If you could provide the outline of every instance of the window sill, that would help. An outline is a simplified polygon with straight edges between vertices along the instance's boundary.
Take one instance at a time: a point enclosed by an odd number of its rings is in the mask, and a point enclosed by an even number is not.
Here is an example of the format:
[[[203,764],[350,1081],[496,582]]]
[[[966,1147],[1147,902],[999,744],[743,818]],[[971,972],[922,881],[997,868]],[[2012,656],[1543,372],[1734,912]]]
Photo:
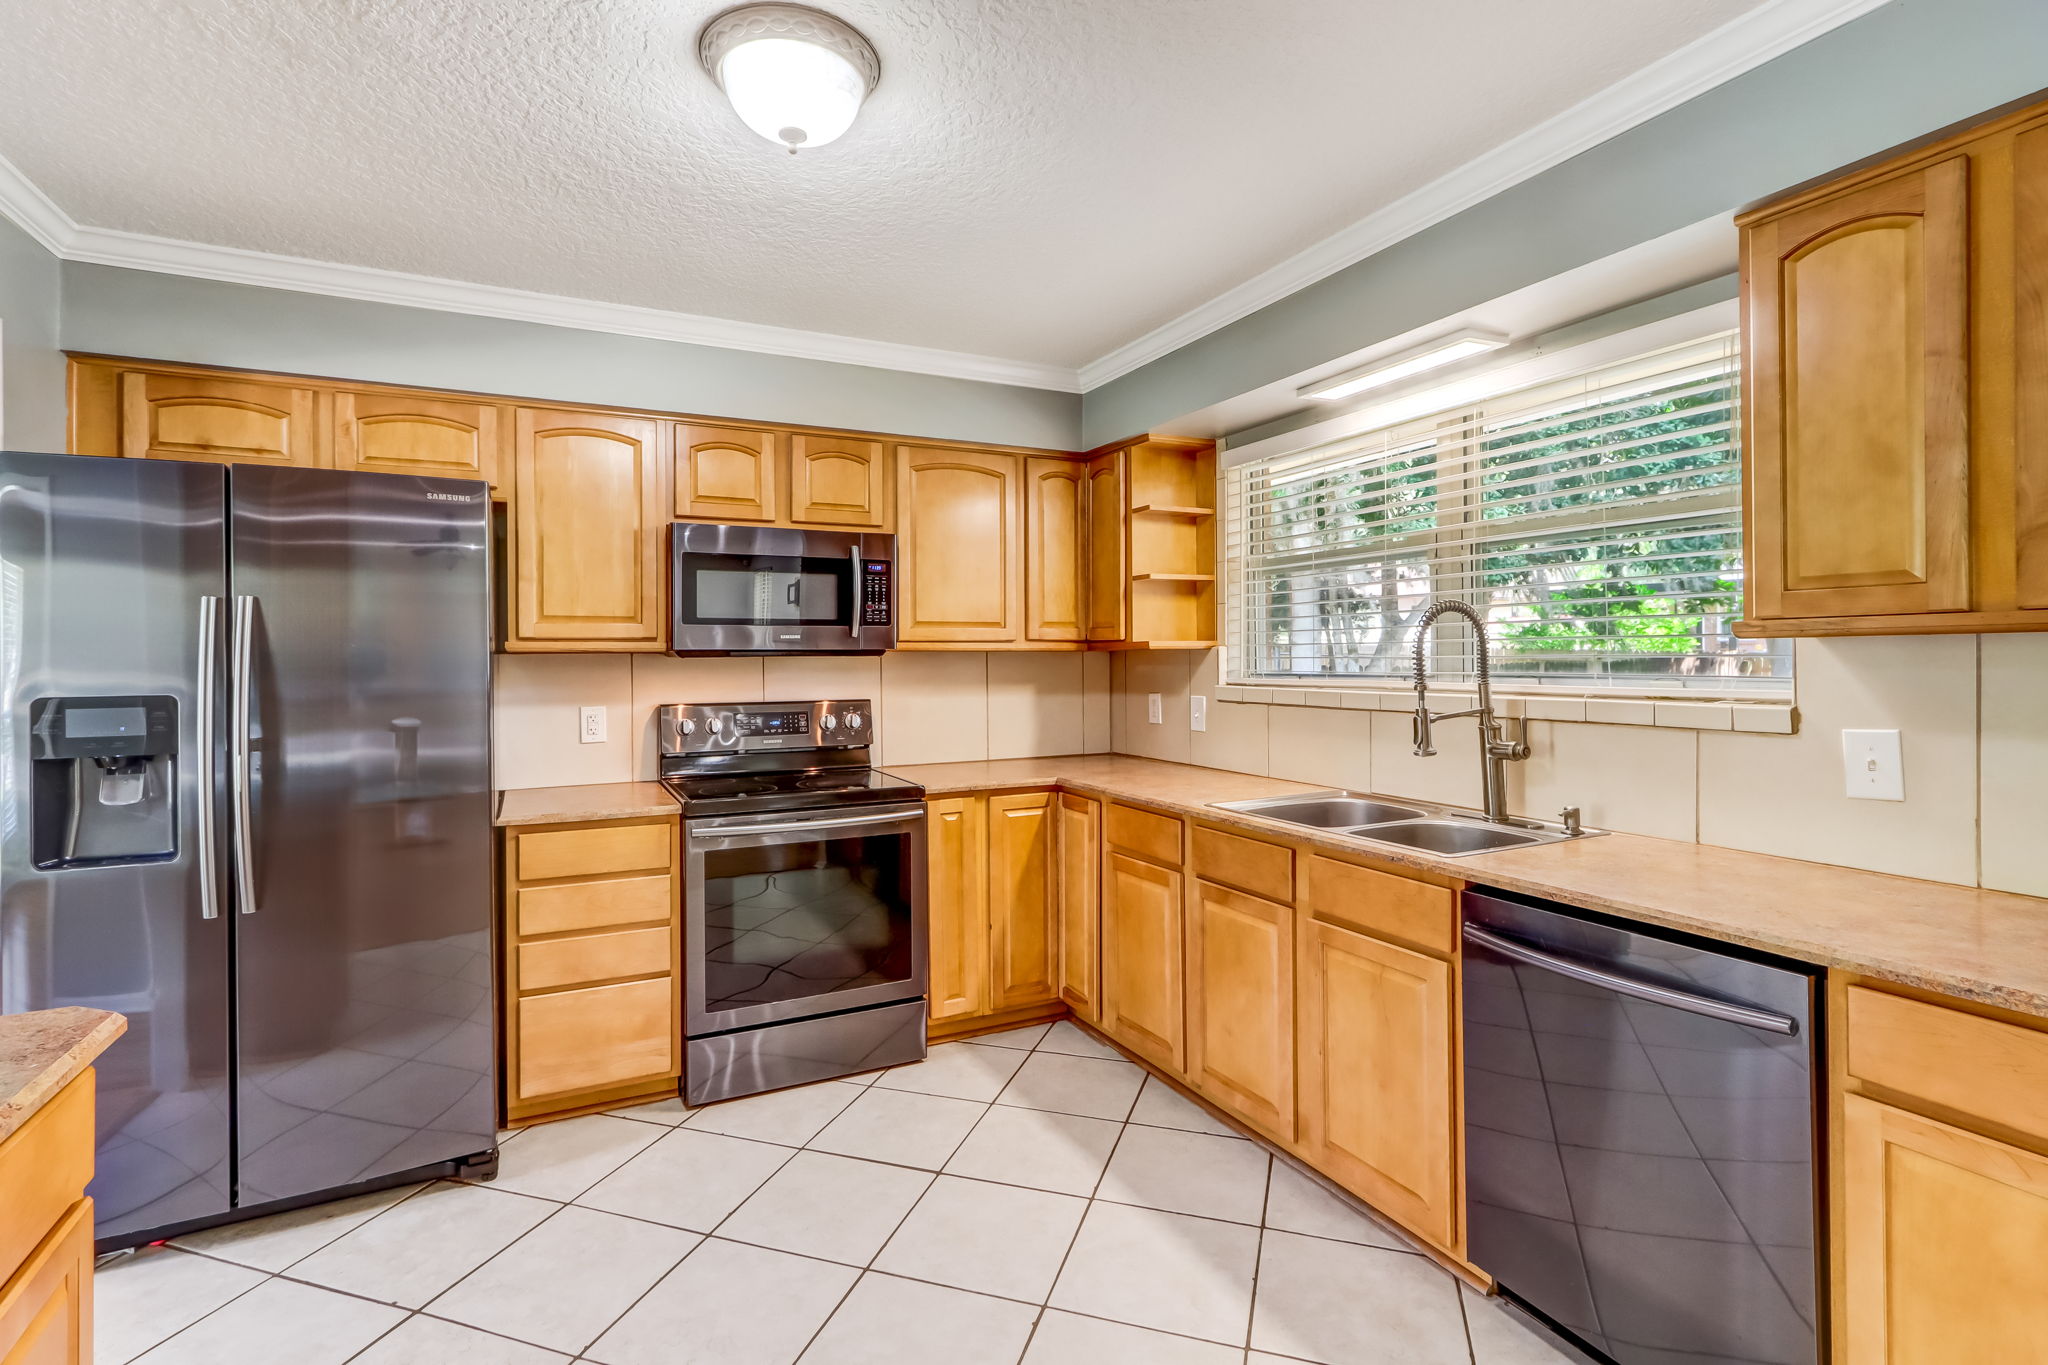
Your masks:
[[[1628,697],[1559,697],[1524,694],[1496,694],[1496,707],[1502,715],[1537,720],[1769,734],[1793,734],[1798,728],[1797,710],[1790,700],[1750,701],[1727,700],[1693,701]],[[1213,699],[1221,703],[1291,705],[1332,709],[1412,712],[1416,700],[1412,688],[1329,689],[1279,685],[1245,686],[1229,685],[1216,688]],[[1476,704],[1476,695],[1467,689],[1430,689],[1432,710],[1456,711]]]

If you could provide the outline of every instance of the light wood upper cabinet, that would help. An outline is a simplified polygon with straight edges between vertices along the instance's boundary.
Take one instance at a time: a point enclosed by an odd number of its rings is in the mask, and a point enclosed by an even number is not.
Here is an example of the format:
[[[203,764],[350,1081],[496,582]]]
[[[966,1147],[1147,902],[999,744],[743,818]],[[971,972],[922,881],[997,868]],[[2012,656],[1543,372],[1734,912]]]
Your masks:
[[[1116,450],[1095,457],[1087,463],[1086,484],[1087,551],[1088,555],[1086,637],[1090,642],[1113,642],[1125,639],[1127,627],[1128,567],[1127,526],[1124,486],[1124,452]]]
[[[720,522],[774,522],[778,515],[776,432],[762,429],[679,423],[677,433],[675,492],[675,516],[680,519]]]
[[[1102,1027],[1112,1038],[1155,1064],[1180,1072],[1185,1066],[1182,872],[1111,851],[1104,860],[1102,919]]]
[[[990,1009],[986,798],[962,797],[929,801],[927,805],[929,1018],[934,1023],[984,1014]]]
[[[1198,879],[1195,886],[1187,929],[1187,1062],[1190,1079],[1205,1096],[1281,1140],[1291,1141],[1295,1133],[1294,980],[1294,908]]]
[[[1454,1055],[1454,969],[1451,963],[1303,915],[1298,927],[1297,1024],[1300,1144],[1307,1159],[1342,1185],[1449,1250],[1458,1247],[1456,1059]]]
[[[2013,142],[2013,296],[2015,456],[2015,604],[2019,609],[2048,610],[2048,118],[2019,130]]]
[[[1846,1365],[1939,1365],[1962,1361],[2017,1361],[2038,1358],[2048,1323],[2041,1290],[2042,1266],[2048,1263],[2048,1158],[1853,1093],[1842,1098],[1842,1339],[1839,1359]]]
[[[486,480],[497,487],[503,442],[510,436],[509,413],[497,405],[378,391],[334,393],[334,465],[344,470]]]
[[[1086,465],[1074,460],[1034,457],[1025,460],[1026,564],[1026,639],[1081,642],[1086,635]]]
[[[898,544],[898,639],[907,642],[1014,642],[1021,634],[1023,611],[1022,458],[1007,453],[909,445],[899,450],[897,511],[903,531]]]
[[[882,441],[798,432],[789,437],[790,521],[800,524],[884,530],[891,525],[889,499],[891,484],[885,446]]]
[[[1063,792],[1059,797],[1058,857],[1059,861],[1059,984],[1061,997],[1079,1018],[1095,1024],[1100,1018],[1100,892],[1102,872],[1101,805],[1096,800]]]
[[[120,454],[129,457],[222,463],[323,467],[330,463],[315,415],[320,397],[313,388],[237,379],[130,371],[120,375]]]
[[[1750,344],[1745,357],[1754,615],[1760,618],[1905,614],[1966,609],[1970,604],[1969,441],[1969,160],[1958,156],[1820,201],[1751,227],[1744,238]]]
[[[580,649],[660,651],[666,638],[663,556],[668,520],[664,491],[671,423],[606,413],[520,408],[515,427],[514,573],[508,651],[573,644]]]
[[[1057,1001],[1059,992],[1054,978],[1058,969],[1059,907],[1055,896],[1057,815],[1054,797],[1047,791],[990,796],[987,803],[988,876],[989,882],[990,1010],[998,1011]]]

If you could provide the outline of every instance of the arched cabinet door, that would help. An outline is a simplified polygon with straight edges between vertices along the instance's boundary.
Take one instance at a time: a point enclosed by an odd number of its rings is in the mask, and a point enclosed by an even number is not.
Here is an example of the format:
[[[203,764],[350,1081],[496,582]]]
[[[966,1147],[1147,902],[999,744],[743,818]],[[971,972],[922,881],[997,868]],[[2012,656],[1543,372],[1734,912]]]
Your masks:
[[[792,435],[790,460],[791,518],[794,523],[885,530],[891,525],[885,445],[879,441],[804,433]]]
[[[662,550],[668,521],[662,470],[668,458],[671,422],[606,413],[520,408],[515,416],[515,458],[513,610],[507,650],[546,650],[573,643],[582,649],[660,651],[667,639]]]
[[[1969,157],[1960,154],[1745,226],[1744,269],[1748,315],[1745,372],[1748,525],[1752,613],[1757,619],[1911,614],[1966,610],[1971,606],[1969,372]]]
[[[1038,641],[1082,641],[1086,632],[1086,464],[1075,460],[1045,457],[1026,458],[1026,637]]]
[[[690,423],[678,424],[675,514],[680,519],[716,522],[765,523],[777,520],[778,490],[775,451],[776,434],[770,430]]]
[[[314,388],[236,379],[130,371],[121,374],[121,454],[127,457],[220,463],[321,467],[329,464],[315,417],[320,397]]]
[[[341,391],[334,395],[335,464],[347,470],[486,480],[496,488],[500,481],[501,443],[510,432],[505,409],[492,404],[391,393]]]
[[[906,446],[899,453],[898,504],[905,533],[898,542],[898,639],[902,642],[1013,642],[1020,638],[1023,612],[1021,457],[1010,454],[938,447]]]

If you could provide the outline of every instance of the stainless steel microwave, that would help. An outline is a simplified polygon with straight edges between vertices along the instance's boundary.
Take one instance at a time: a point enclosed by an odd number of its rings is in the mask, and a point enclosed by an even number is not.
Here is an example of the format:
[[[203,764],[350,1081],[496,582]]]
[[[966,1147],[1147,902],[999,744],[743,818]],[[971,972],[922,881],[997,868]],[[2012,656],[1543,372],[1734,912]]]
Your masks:
[[[894,538],[891,534],[676,522],[671,535],[672,652],[681,655],[795,653],[878,653],[894,646]]]

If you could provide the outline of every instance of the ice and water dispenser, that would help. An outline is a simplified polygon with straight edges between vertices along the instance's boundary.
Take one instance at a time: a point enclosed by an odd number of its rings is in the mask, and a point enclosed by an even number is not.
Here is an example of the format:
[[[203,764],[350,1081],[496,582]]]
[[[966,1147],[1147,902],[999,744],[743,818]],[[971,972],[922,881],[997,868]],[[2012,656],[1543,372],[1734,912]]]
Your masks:
[[[176,700],[168,695],[105,697],[43,697],[30,706],[30,739],[33,767],[32,860],[38,870],[51,870],[162,860],[176,854],[175,765],[178,732]]]

